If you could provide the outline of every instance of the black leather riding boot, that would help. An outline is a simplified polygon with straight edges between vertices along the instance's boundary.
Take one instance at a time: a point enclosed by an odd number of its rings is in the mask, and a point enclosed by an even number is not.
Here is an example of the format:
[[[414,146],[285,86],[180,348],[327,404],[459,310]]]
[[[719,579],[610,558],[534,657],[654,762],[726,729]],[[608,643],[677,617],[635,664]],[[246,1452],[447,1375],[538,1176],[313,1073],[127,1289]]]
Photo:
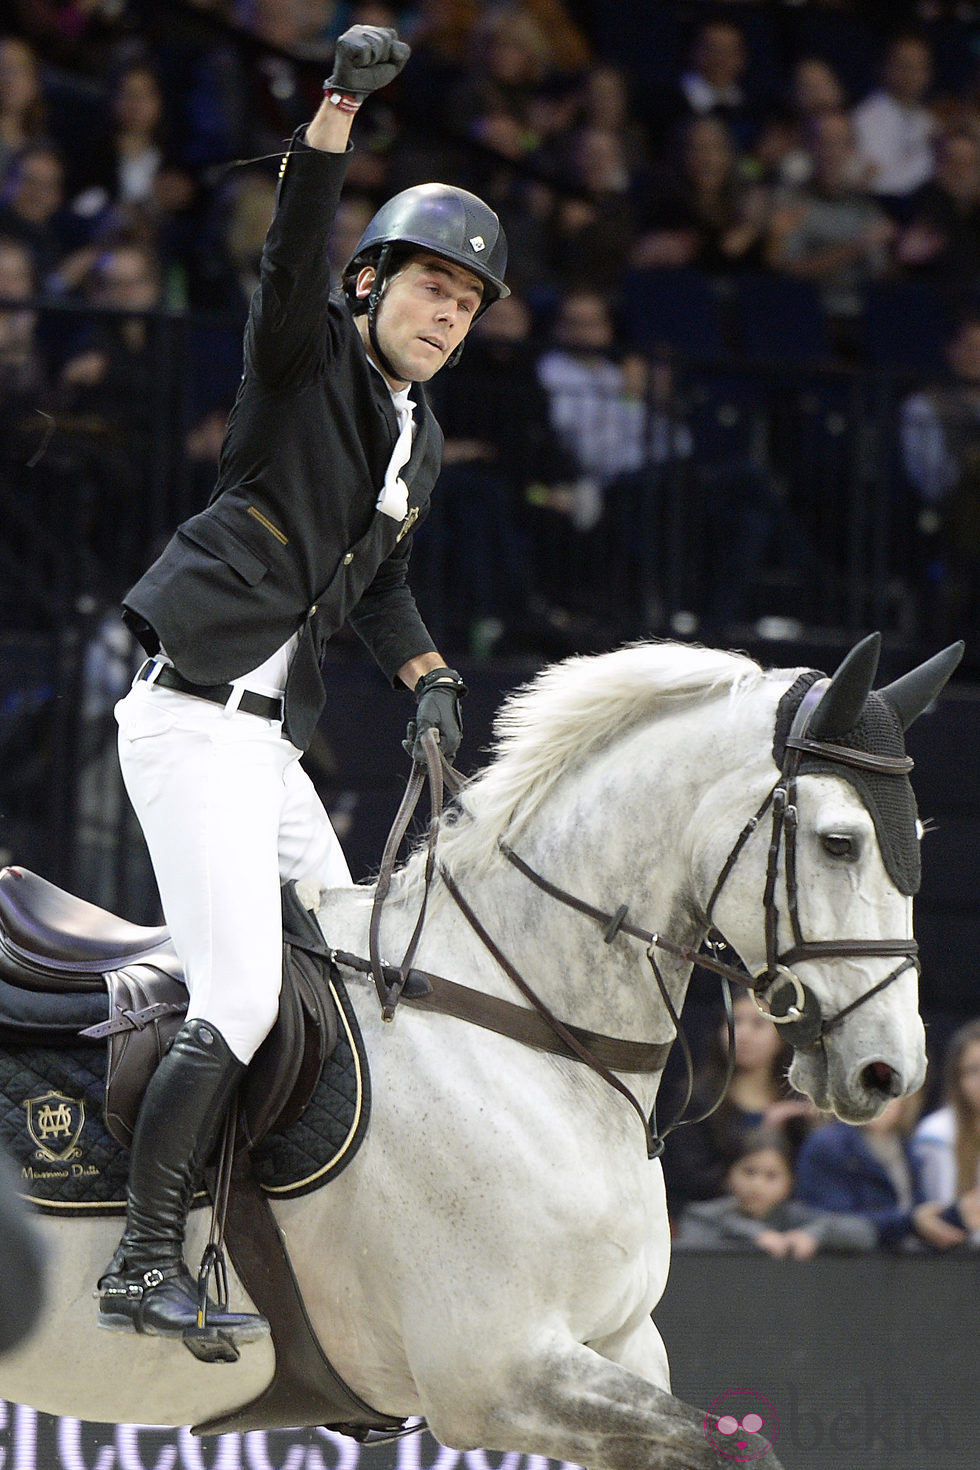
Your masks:
[[[190,1205],[221,1130],[232,1095],[245,1070],[216,1029],[201,1020],[185,1021],[151,1079],[139,1111],[132,1144],[127,1193],[127,1221],[118,1249],[97,1287],[100,1298],[99,1325],[114,1330],[180,1337],[198,1327],[198,1289],[183,1259],[184,1234]],[[268,1334],[265,1317],[227,1312],[208,1302],[207,1329],[236,1344]]]

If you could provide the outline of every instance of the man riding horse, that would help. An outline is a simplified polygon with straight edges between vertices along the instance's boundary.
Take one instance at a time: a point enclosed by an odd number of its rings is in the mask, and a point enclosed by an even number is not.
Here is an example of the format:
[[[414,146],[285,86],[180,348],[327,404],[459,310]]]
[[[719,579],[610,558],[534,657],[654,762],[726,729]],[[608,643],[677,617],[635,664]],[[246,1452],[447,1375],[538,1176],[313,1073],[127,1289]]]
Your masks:
[[[281,165],[277,198],[246,331],[244,375],[227,427],[215,490],[207,509],[181,525],[161,555],[125,598],[125,617],[149,656],[117,712],[122,772],[151,854],[165,916],[190,989],[186,1019],[148,1087],[133,1137],[125,1230],[98,1288],[101,1326],[184,1339],[191,1348],[202,1332],[197,1288],[182,1257],[188,1208],[245,1067],[275,1022],[281,974],[280,883],[306,877],[333,888],[352,881],[338,839],[300,762],[326,698],[319,663],[331,635],[349,621],[393,684],[413,688],[418,704],[406,744],[420,760],[422,732],[434,727],[449,759],[460,744],[462,678],[444,664],[417,610],[406,580],[413,526],[425,515],[441,463],[442,435],[420,386],[458,355],[471,324],[505,294],[506,240],[495,213],[471,193],[435,182],[406,190],[387,203],[369,224],[343,277],[343,299],[331,298],[327,242],[346,170],[352,120],[365,97],[397,76],[410,54],[393,30],[357,25],[341,37],[316,117],[294,136]],[[267,1333],[265,1319],[207,1305],[204,1333],[231,1346]]]

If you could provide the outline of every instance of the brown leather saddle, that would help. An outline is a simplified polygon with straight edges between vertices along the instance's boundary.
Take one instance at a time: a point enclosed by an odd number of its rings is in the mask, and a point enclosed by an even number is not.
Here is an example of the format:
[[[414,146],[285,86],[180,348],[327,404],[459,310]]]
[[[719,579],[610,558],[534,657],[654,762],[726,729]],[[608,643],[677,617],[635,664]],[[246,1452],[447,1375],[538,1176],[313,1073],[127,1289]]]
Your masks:
[[[14,990],[15,1007],[0,1005],[0,1020],[52,1046],[84,1036],[108,1041],[105,1114],[107,1130],[123,1145],[130,1144],[138,1108],[149,1079],[180,1025],[188,1002],[181,968],[166,929],[137,926],[68,893],[22,867],[8,867],[0,871],[0,979]],[[317,925],[297,896],[294,883],[283,887],[284,948],[282,989],[277,1023],[250,1065],[242,1095],[239,1146],[251,1147],[274,1128],[286,1128],[300,1116],[337,1041],[337,1016],[318,980],[318,967],[330,955]],[[79,1027],[78,998],[102,992],[108,993],[108,1019]]]

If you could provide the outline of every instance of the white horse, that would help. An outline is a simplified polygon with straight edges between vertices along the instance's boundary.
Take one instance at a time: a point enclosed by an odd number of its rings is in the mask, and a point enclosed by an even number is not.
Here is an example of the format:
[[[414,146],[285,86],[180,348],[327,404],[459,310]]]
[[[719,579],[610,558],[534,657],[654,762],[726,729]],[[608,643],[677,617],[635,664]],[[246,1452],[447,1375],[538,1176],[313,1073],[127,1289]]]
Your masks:
[[[402,1002],[392,1024],[382,1024],[373,986],[351,972],[347,978],[371,1060],[372,1121],[361,1152],[328,1188],[275,1205],[312,1322],[333,1365],[363,1400],[392,1417],[423,1416],[445,1446],[533,1453],[602,1470],[705,1470],[730,1463],[708,1441],[703,1413],[671,1396],[667,1355],[651,1316],[668,1279],[669,1233],[662,1172],[631,1104],[587,1066]],[[818,1005],[822,1034],[804,1033],[789,1076],[795,1086],[848,1121],[867,1119],[922,1082],[926,1061],[911,937],[911,901],[885,869],[879,817],[857,794],[848,765],[797,775],[793,859],[799,882],[798,926],[815,953],[784,963],[797,942],[783,897],[787,841],[773,845],[774,725],[801,670],[765,671],[744,656],[673,645],[643,644],[554,666],[502,707],[495,758],[463,791],[459,814],[442,820],[437,857],[500,950],[563,1022],[644,1043],[669,1042],[674,1033],[643,944],[622,929],[607,942],[601,924],[555,898],[508,861],[501,838],[541,877],[610,914],[628,903],[630,924],[650,928],[667,943],[653,954],[678,1012],[692,965],[677,949],[699,945],[711,920],[754,976],[781,962],[758,983],[789,986],[789,1025]],[[41,1220],[53,1254],[47,1305],[36,1335],[0,1362],[0,1396],[46,1411],[97,1421],[192,1425],[248,1401],[271,1380],[274,1353],[268,1340],[246,1347],[237,1366],[202,1365],[174,1341],[98,1332],[92,1288],[114,1244],[117,1222]],[[415,964],[493,995],[516,1000],[514,987],[437,874]],[[814,760],[857,722],[873,679],[878,645],[866,639],[817,700],[808,755],[789,745],[786,761]],[[325,893],[318,917],[332,947],[366,956],[372,888]],[[407,947],[423,892],[423,853],[397,872],[382,918],[383,954],[396,961]],[[935,696],[957,660],[950,650],[884,691],[903,726]],[[645,1112],[654,1106],[660,1075],[621,1074]],[[767,943],[763,891],[775,865],[779,879]],[[886,780],[906,780],[893,753]],[[823,953],[821,941],[848,941],[841,952]],[[771,1449],[754,1463],[779,1470]],[[884,842],[894,861],[895,831]]]

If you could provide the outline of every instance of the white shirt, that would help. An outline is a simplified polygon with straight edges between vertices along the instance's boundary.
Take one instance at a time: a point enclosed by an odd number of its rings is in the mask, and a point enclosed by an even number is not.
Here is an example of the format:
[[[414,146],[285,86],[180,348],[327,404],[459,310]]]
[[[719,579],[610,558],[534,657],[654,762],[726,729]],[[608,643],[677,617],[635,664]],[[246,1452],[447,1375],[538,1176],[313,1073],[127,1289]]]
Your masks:
[[[380,512],[400,521],[404,519],[408,511],[408,488],[400,474],[411,454],[414,432],[413,405],[410,395],[411,384],[398,392],[389,389],[397,417],[399,431],[385,475],[383,486],[376,502],[376,507]]]
[[[946,1206],[957,1199],[957,1186],[955,1149],[957,1132],[956,1117],[952,1107],[946,1106],[930,1114],[920,1121],[911,1136],[910,1149],[919,1171],[920,1183],[926,1199]]]
[[[717,88],[697,72],[685,72],[680,79],[680,88],[693,112],[702,115],[712,112],[716,107],[724,107],[737,108],[743,106],[744,94],[741,88],[734,84],[722,89]]]
[[[599,357],[593,359],[579,358],[562,350],[552,350],[542,355],[537,366],[539,381],[548,393],[552,426],[565,446],[575,457],[581,472],[605,483],[621,473],[641,469],[646,461],[646,406],[640,398],[626,397],[622,370],[615,362]]]
[[[906,399],[901,408],[900,439],[905,472],[923,501],[932,504],[940,503],[957,482],[961,469],[948,447],[943,426],[927,393],[917,393]],[[977,433],[980,438],[980,411],[978,411]]]
[[[910,193],[933,176],[934,160],[931,142],[936,122],[928,109],[920,104],[909,106],[900,103],[885,91],[875,91],[853,110],[853,119],[858,150],[863,159],[875,167],[868,186],[872,193],[902,197]]]

